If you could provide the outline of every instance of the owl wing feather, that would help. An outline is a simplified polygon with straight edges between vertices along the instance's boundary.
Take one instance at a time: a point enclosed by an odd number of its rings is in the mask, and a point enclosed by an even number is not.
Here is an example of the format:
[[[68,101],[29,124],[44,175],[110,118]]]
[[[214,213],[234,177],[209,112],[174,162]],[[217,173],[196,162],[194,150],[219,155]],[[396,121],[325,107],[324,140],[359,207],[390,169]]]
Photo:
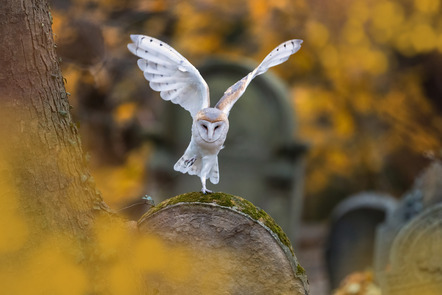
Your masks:
[[[142,35],[131,35],[132,43],[128,44],[128,48],[132,53],[140,58],[137,63],[139,68],[143,71],[145,77],[152,89],[159,92],[162,99],[181,105],[185,109],[190,112],[193,118],[200,110],[210,106],[209,90],[207,84],[198,71],[190,62],[170,46],[163,42],[151,37]]]
[[[302,40],[298,39],[294,39],[285,42],[281,44],[268,54],[258,67],[253,71],[236,83],[226,90],[224,94],[218,102],[215,107],[221,110],[228,115],[231,109],[236,102],[242,95],[249,84],[255,77],[264,73],[271,67],[278,65],[286,61],[291,55],[295,53],[301,48]]]

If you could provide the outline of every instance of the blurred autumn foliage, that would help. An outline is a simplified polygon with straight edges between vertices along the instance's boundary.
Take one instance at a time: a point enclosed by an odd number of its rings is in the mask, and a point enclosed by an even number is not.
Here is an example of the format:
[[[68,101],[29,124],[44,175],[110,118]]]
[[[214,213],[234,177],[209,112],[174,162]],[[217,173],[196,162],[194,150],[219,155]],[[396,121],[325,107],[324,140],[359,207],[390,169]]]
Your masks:
[[[307,163],[305,216],[309,218],[324,217],[338,200],[360,190],[379,190],[398,196],[411,185],[411,181],[431,157],[439,157],[442,146],[442,6],[441,0],[367,0],[361,1],[339,0],[271,0],[194,0],[190,1],[166,0],[52,0],[53,25],[59,52],[63,59],[63,72],[74,113],[80,125],[84,145],[91,155],[93,174],[107,202],[116,204],[123,199],[145,194],[146,166],[152,146],[144,137],[155,138],[162,102],[157,94],[150,90],[136,66],[135,59],[126,49],[131,32],[151,35],[170,44],[197,66],[214,54],[232,58],[247,58],[258,62],[277,45],[286,40],[294,38],[304,39],[303,47],[296,57],[271,70],[288,83],[298,126],[296,137],[311,144]]]
[[[360,272],[349,275],[342,281],[338,289],[333,291],[332,295],[381,295],[380,289],[374,284],[374,280],[373,275],[369,270],[365,272]]]

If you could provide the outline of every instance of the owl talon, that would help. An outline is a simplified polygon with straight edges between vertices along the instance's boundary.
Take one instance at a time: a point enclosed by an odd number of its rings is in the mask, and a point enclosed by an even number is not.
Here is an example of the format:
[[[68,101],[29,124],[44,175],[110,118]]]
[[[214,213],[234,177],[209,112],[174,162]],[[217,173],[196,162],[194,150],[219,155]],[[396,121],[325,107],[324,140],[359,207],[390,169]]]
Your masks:
[[[201,191],[203,194],[213,193],[213,191],[206,189],[203,188]]]

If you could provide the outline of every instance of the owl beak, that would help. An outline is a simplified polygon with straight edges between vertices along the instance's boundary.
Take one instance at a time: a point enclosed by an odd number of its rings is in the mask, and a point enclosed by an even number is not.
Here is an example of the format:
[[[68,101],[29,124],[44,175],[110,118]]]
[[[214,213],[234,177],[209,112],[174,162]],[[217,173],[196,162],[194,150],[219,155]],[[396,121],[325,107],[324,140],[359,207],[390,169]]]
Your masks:
[[[207,134],[209,140],[211,141],[213,140],[214,130],[213,126],[209,126]]]

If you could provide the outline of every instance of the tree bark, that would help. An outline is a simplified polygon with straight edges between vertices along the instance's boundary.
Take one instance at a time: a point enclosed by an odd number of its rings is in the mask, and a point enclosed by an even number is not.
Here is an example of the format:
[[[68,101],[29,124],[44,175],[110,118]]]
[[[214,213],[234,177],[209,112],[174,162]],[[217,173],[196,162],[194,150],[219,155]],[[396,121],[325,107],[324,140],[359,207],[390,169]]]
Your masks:
[[[0,87],[1,91],[0,110],[0,193],[2,197],[14,197],[19,203],[18,207],[22,217],[26,219],[31,228],[30,233],[35,234],[29,238],[38,239],[42,232],[61,232],[76,237],[82,237],[89,225],[93,223],[95,212],[107,210],[100,193],[95,187],[94,181],[86,167],[86,163],[77,129],[69,113],[70,107],[55,49],[52,28],[52,19],[47,2],[43,0],[2,1],[0,8],[0,66]]]

